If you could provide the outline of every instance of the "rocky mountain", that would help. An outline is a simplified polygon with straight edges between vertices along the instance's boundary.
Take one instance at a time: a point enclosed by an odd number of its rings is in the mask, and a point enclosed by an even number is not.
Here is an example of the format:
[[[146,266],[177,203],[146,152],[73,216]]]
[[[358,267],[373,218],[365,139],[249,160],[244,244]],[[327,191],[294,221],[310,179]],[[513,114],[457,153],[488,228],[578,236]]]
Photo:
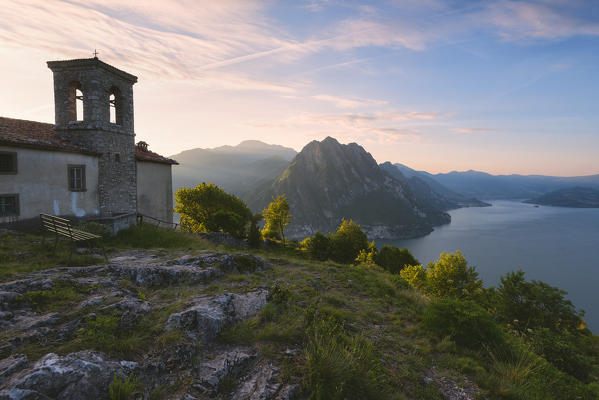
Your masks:
[[[241,196],[249,190],[260,183],[274,179],[286,168],[290,160],[297,154],[296,150],[278,145],[272,145],[254,140],[247,140],[236,146],[223,146],[211,149],[198,148],[184,151],[171,157],[181,164],[173,169],[173,191],[183,186],[192,187],[204,182],[211,182],[218,185],[228,192]]]
[[[399,180],[405,179],[415,197],[421,202],[429,204],[439,209],[446,211],[463,207],[474,207],[489,206],[489,204],[471,197],[464,196],[449,189],[437,182],[431,174],[421,171],[417,171],[399,163],[393,164],[387,162],[380,165],[380,167],[392,176]]]
[[[470,170],[463,172],[454,172],[431,175],[430,176],[439,183],[448,188],[463,195],[480,199],[519,199],[532,198],[556,190],[574,186],[584,186],[599,189],[599,175],[594,175],[574,177],[560,177],[536,175],[493,175],[483,172]]]
[[[289,165],[276,179],[257,188],[245,198],[251,208],[256,211],[262,210],[270,201],[273,195],[284,194],[288,197],[293,217],[287,233],[291,237],[301,238],[311,235],[316,231],[331,232],[338,226],[342,218],[353,218],[371,238],[404,238],[424,235],[432,231],[433,226],[450,222],[450,216],[433,204],[419,201],[415,196],[404,178],[392,176],[380,168],[372,156],[356,143],[343,145],[333,138],[329,137],[321,142],[315,141],[310,143],[293,159]]]
[[[564,207],[587,208],[599,208],[599,190],[585,187],[573,187],[572,188],[560,189],[525,201],[526,203]]]

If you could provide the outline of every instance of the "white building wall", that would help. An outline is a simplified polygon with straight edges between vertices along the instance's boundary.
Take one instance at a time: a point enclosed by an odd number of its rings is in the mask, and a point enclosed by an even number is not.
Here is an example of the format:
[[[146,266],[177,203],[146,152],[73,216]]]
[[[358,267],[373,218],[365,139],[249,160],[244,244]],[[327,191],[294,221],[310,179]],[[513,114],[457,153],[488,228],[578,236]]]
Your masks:
[[[84,217],[98,215],[98,158],[90,155],[22,148],[7,146],[0,146],[0,151],[17,152],[17,174],[0,174],[0,194],[19,194],[19,215],[16,219],[21,220],[38,217],[41,212],[56,215]],[[86,191],[69,192],[68,169],[68,164],[85,165]],[[0,223],[15,221],[14,217],[0,217]]]
[[[137,161],[137,207],[138,213],[153,217],[163,221],[169,222],[173,222],[173,207],[171,165],[168,164],[144,161]]]

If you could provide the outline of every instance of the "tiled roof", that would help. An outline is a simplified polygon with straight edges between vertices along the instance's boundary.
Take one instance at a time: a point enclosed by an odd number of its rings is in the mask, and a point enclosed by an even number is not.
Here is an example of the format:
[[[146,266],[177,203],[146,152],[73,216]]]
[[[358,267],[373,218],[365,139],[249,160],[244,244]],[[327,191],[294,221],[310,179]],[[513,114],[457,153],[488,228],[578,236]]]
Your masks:
[[[93,155],[99,155],[99,154],[82,147],[74,145],[58,137],[55,132],[53,124],[24,120],[0,117],[0,145],[31,148],[54,151],[79,153]],[[136,146],[136,159],[140,161],[146,161],[169,164],[179,164],[174,160],[167,158],[143,148]]]
[[[94,155],[98,154],[81,147],[68,143],[57,136],[54,130],[53,124],[24,120],[0,117],[0,145],[4,145],[20,147],[24,147],[55,151],[80,153]]]
[[[162,156],[158,154],[148,150],[144,150],[144,149],[137,145],[136,146],[136,159],[140,161],[146,161],[176,165],[180,164],[176,161]]]

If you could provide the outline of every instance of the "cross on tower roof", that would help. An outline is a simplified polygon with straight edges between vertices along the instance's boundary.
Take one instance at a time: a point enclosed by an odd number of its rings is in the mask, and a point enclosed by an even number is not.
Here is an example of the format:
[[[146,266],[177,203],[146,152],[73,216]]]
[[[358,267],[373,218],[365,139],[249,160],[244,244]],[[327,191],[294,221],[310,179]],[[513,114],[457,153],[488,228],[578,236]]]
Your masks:
[[[98,53],[96,49],[95,48],[93,55],[94,53],[94,58],[97,58]]]

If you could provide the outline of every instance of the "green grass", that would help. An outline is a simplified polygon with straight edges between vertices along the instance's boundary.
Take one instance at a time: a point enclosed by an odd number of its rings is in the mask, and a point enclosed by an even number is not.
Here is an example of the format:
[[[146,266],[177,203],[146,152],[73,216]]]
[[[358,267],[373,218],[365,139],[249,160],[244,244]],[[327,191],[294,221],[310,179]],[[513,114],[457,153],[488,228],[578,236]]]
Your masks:
[[[102,256],[80,255],[75,252],[71,255],[71,245],[68,240],[59,240],[55,247],[55,238],[49,235],[35,234],[25,234],[22,236],[18,236],[7,234],[0,234],[0,281],[6,281],[11,279],[15,279],[28,273],[52,268],[68,266],[80,266],[104,264],[105,260]]]
[[[108,244],[112,247],[119,249],[131,248],[150,249],[193,250],[197,249],[216,248],[217,246],[192,234],[179,231],[159,228],[149,224],[143,224],[138,226],[133,226],[127,229],[121,231],[114,237],[107,240]]]
[[[140,385],[138,379],[134,375],[130,375],[125,378],[117,375],[118,374],[114,373],[113,380],[109,386],[109,394],[111,400],[132,400],[139,391]]]

